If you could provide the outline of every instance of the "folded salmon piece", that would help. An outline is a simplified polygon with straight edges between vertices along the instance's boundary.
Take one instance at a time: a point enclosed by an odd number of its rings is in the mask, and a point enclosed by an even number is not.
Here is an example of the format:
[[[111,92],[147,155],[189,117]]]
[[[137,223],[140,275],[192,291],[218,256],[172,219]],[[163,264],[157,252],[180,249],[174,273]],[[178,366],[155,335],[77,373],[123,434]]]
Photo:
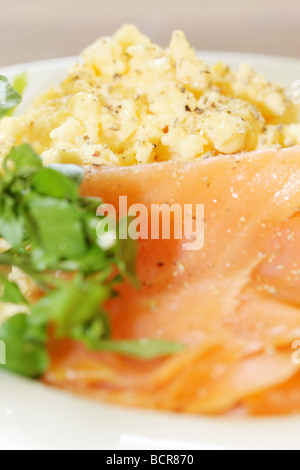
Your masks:
[[[110,301],[106,307],[111,317],[113,338],[160,338],[178,341],[186,345],[186,349],[177,355],[149,361],[134,360],[111,354],[90,353],[73,341],[52,342],[49,347],[52,359],[51,368],[44,377],[44,382],[97,398],[130,405],[184,412],[217,414],[229,412],[239,407],[252,414],[294,412],[300,409],[299,367],[292,362],[292,343],[300,337],[300,215],[300,148],[274,150],[231,156],[223,156],[190,162],[165,162],[126,168],[108,167],[87,167],[82,192],[86,195],[99,197],[118,208],[120,196],[128,196],[128,206],[138,203],[146,205],[150,212],[151,204],[205,204],[205,241],[203,250],[187,251],[182,248],[188,240],[139,240],[138,274],[143,285],[139,291],[127,283],[119,287],[119,297]],[[293,392],[294,400],[288,399]]]

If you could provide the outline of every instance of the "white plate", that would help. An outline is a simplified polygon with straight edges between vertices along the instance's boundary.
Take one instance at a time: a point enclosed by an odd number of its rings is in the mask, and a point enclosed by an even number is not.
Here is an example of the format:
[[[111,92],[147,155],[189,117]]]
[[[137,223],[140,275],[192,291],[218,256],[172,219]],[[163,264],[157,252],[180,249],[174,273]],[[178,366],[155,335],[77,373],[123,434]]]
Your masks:
[[[152,450],[179,449],[183,450],[198,449],[266,449],[270,450],[283,449],[300,449],[300,440],[298,434],[300,427],[300,417],[271,418],[267,419],[210,418],[183,416],[172,414],[133,410],[96,403],[54,390],[47,388],[40,384],[9,375],[1,372],[0,401],[0,449],[71,449]],[[221,59],[233,66],[246,62],[269,78],[290,89],[294,80],[300,80],[300,61],[289,59],[254,55],[204,52],[199,54],[210,62]],[[11,79],[22,71],[27,71],[29,78],[29,85],[19,112],[26,107],[32,98],[50,85],[58,82],[77,59],[68,58],[10,67],[0,70],[0,73]]]

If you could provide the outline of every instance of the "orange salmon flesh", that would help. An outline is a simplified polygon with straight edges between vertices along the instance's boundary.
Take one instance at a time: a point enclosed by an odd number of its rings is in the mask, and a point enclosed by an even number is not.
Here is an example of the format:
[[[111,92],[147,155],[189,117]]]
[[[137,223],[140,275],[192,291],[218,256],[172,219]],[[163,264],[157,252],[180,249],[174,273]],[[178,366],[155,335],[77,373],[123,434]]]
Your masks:
[[[300,149],[296,147],[291,149],[263,151],[233,156],[223,156],[190,162],[164,162],[125,168],[115,167],[87,167],[82,189],[84,195],[101,197],[105,202],[118,206],[119,196],[127,196],[129,205],[140,203],[150,208],[151,204],[205,204],[205,247],[198,251],[184,251],[182,240],[139,240],[138,272],[142,285],[140,291],[126,283],[119,287],[120,296],[108,302],[107,309],[111,319],[113,337],[117,339],[132,338],[157,338],[177,341],[186,345],[185,351],[175,355],[149,361],[126,358],[115,354],[87,352],[82,345],[68,340],[50,343],[49,348],[52,360],[50,370],[44,375],[43,382],[102,400],[138,407],[202,414],[224,414],[239,409],[245,414],[264,415],[300,412],[300,368],[292,362],[292,343],[300,337]]]

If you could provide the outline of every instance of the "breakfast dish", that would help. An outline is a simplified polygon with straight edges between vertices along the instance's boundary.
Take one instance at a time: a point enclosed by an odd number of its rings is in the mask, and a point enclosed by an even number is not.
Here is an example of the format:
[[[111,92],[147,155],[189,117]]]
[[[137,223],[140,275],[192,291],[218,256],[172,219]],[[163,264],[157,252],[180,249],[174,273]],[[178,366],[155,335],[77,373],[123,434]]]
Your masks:
[[[29,142],[42,157],[44,163],[109,164],[126,166],[170,160],[176,161],[256,150],[278,145],[282,148],[300,144],[300,125],[298,119],[298,107],[286,98],[284,90],[270,82],[243,64],[237,72],[220,62],[211,67],[203,60],[199,59],[182,32],[174,32],[170,45],[166,50],[157,46],[132,26],[125,26],[110,38],[102,38],[83,52],[83,64],[78,64],[72,68],[67,78],[57,87],[49,90],[34,101],[27,113],[17,119],[4,119],[0,125],[0,156],[5,156],[12,145]]]
[[[4,170],[0,189],[1,225],[1,281],[4,287],[0,312],[2,323],[0,337],[14,353],[13,361],[7,356],[9,369],[20,374],[40,379],[45,383],[96,399],[133,406],[200,414],[227,414],[237,410],[247,415],[272,415],[298,412],[300,407],[300,368],[293,359],[293,345],[300,337],[299,282],[300,259],[298,251],[300,191],[299,143],[300,139],[299,109],[286,96],[284,90],[243,65],[237,73],[222,63],[210,67],[196,55],[182,33],[175,31],[169,48],[161,49],[133,27],[125,26],[113,37],[100,40],[83,53],[83,64],[77,64],[61,84],[38,97],[26,113],[18,117],[4,117],[0,122],[0,156]],[[205,205],[205,243],[201,250],[185,251],[186,239],[147,239],[104,247],[88,229],[95,226],[96,209],[103,201],[117,208],[120,195],[128,197],[128,205],[141,204],[150,210],[152,204]]]

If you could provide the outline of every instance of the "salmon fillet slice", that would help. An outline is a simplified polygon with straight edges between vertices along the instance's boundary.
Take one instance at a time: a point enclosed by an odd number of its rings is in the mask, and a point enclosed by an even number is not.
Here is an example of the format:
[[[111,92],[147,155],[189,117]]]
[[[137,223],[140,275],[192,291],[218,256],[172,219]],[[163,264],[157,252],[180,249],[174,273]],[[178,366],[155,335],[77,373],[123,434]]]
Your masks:
[[[99,197],[118,208],[119,196],[128,196],[128,206],[137,203],[145,204],[150,210],[151,204],[205,204],[205,247],[198,251],[183,251],[184,240],[139,240],[138,273],[143,287],[139,291],[126,283],[119,287],[119,297],[110,301],[106,307],[111,318],[113,338],[160,338],[178,341],[186,345],[186,350],[175,356],[146,361],[125,358],[118,355],[88,352],[80,345],[71,341],[52,342],[49,346],[52,359],[51,367],[44,377],[46,383],[104,400],[136,406],[184,412],[216,414],[229,412],[240,406],[249,414],[287,413],[299,410],[299,367],[292,362],[292,342],[300,337],[300,215],[300,149],[296,147],[288,150],[274,150],[231,156],[223,156],[186,163],[168,162],[126,168],[104,167],[88,167],[82,189],[83,194]],[[292,391],[298,399],[288,400]]]

